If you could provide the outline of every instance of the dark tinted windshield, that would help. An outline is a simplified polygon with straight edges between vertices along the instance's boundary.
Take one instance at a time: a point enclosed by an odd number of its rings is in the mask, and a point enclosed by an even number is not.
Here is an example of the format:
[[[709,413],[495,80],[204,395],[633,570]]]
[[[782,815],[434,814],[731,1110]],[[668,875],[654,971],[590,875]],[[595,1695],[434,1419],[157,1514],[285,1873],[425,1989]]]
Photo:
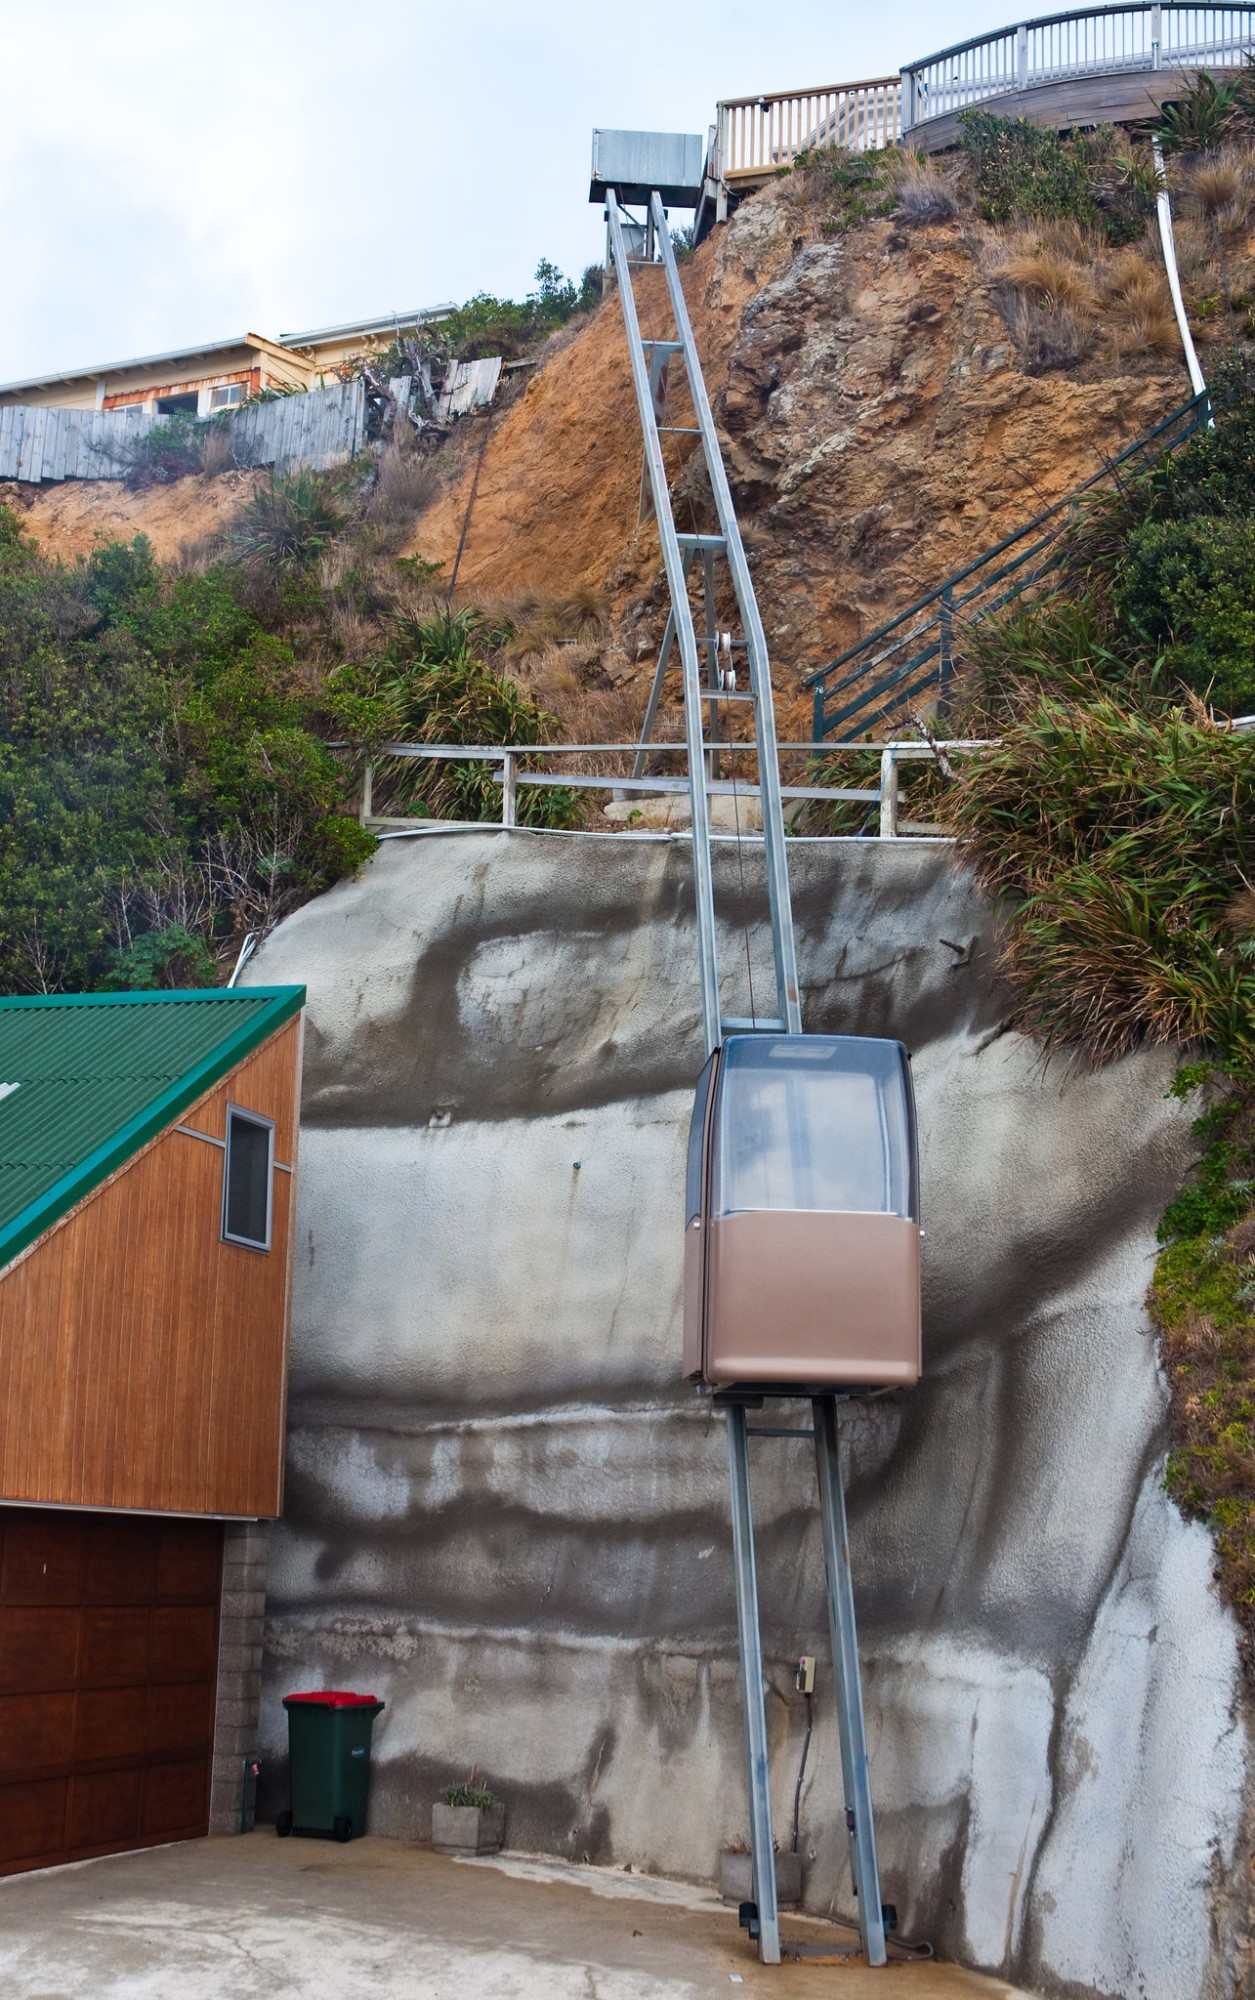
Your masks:
[[[870,1038],[745,1036],[730,1038],[725,1047],[716,1120],[712,1214],[718,1215],[747,1210],[810,1210],[888,1213],[916,1217],[913,1112],[909,1071],[901,1043]]]

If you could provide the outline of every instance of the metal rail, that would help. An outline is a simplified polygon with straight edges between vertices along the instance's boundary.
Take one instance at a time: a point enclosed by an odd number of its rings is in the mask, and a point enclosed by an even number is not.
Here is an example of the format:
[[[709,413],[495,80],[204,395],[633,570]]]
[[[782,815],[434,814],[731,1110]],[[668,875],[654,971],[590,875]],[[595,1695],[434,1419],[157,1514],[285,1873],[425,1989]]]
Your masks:
[[[358,817],[363,827],[420,831],[434,825],[432,817],[375,811],[376,782],[382,765],[391,760],[478,763],[491,767],[493,782],[501,785],[501,817],[495,824],[508,828],[518,825],[518,787],[576,789],[609,794],[631,793],[646,796],[689,795],[688,776],[623,777],[592,773],[553,772],[523,768],[527,760],[554,757],[630,756],[639,751],[639,744],[482,746],[399,743],[385,744],[364,767]],[[931,824],[900,819],[901,765],[932,761],[937,750],[951,757],[978,756],[996,744],[976,739],[929,742],[914,740],[875,745],[879,765],[875,787],[780,783],[781,800],[844,801],[874,807],[878,838],[911,836],[950,839]],[[865,743],[778,743],[778,755],[805,753],[810,760],[867,751]],[[762,788],[748,780],[707,780],[706,795],[759,801]],[[686,745],[653,745],[655,754],[686,757]],[[748,830],[728,837],[758,842],[762,834]],[[754,745],[735,744],[723,748],[754,755]],[[713,756],[715,746],[705,745],[705,754]],[[809,837],[791,830],[790,839]]]
[[[682,667],[703,1028],[707,1054],[722,1041],[708,791],[714,773],[707,768],[702,707],[720,700],[713,628],[709,611],[705,639],[709,684],[704,691],[688,571],[699,556],[706,576],[708,605],[714,605],[711,572],[718,559],[726,563],[741,625],[737,647],[748,667],[751,718],[757,752],[776,994],[776,1021],[786,1032],[801,1033],[800,1005],[770,672],[766,643],[661,198],[656,191],[651,196],[642,247],[635,228],[631,244],[645,249],[645,259],[630,254],[623,210],[613,188],[606,197],[609,247],[621,303],[644,449],[649,498],[657,521],[670,603],[666,635],[656,678],[659,682],[673,643],[678,645]],[[678,362],[693,409],[698,444],[719,524],[716,534],[680,533],[674,518],[662,441],[671,369]],[[674,336],[644,339],[633,289],[633,270],[656,256],[664,271]]]
[[[1178,0],[1155,0],[1155,4],[1104,6],[1034,18],[958,44],[902,67],[904,135],[934,119],[1041,86],[1094,76],[1240,65],[1255,38],[1255,8],[1178,4]]]
[[[1051,505],[802,682],[813,690],[813,735],[818,742],[838,732],[847,741],[902,713],[910,701],[945,697],[955,670],[962,664],[964,633],[1024,594],[1057,567],[1063,555],[1063,535],[1085,495],[1145,470],[1166,452],[1185,442],[1211,415],[1205,393],[1193,397],[1066,496]]]

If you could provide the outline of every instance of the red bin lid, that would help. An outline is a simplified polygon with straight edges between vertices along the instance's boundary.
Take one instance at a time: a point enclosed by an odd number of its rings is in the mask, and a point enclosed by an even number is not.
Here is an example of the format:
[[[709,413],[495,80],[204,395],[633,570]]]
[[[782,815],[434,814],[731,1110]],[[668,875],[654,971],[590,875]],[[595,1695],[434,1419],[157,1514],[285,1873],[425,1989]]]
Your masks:
[[[335,1707],[372,1706],[383,1707],[375,1696],[340,1690],[320,1690],[293,1694],[283,1697],[284,1707],[296,1703],[325,1705]]]

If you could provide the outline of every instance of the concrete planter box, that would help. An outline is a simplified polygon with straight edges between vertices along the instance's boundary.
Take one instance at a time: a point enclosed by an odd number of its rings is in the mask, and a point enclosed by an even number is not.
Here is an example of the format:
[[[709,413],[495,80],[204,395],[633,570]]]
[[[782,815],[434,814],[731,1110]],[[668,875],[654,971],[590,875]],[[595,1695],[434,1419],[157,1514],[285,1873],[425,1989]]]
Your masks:
[[[435,1851],[450,1854],[469,1855],[497,1852],[503,1844],[505,1809],[502,1801],[483,1811],[473,1806],[457,1807],[439,1801],[432,1807],[432,1846]]]
[[[732,1905],[750,1901],[753,1897],[751,1856],[747,1853],[721,1849],[719,1860],[719,1889],[722,1900]],[[775,1862],[778,1906],[782,1908],[796,1907],[802,1900],[802,1858],[798,1853],[776,1853]]]

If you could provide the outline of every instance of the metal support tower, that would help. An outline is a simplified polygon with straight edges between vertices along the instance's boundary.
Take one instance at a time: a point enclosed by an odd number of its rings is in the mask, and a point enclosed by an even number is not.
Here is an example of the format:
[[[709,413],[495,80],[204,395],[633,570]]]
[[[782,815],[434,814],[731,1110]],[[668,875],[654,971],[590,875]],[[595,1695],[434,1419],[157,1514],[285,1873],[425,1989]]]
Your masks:
[[[773,705],[766,643],[660,196],[650,196],[651,234],[662,259],[675,331],[674,339],[643,339],[633,287],[633,270],[653,259],[630,256],[623,212],[613,188],[607,194],[609,244],[626,328],[632,375],[643,436],[648,492],[658,525],[671,607],[650,701],[650,727],[672,643],[678,643],[682,667],[692,821],[702,1019],[707,1054],[735,1029],[801,1033],[801,1017]],[[748,688],[738,694],[751,708],[761,799],[776,992],[775,1016],[752,1021],[721,1017],[710,840],[707,745],[703,730],[702,706],[739,698],[737,693],[720,693],[707,639],[708,683],[703,695],[698,639],[688,585],[689,567],[699,556],[710,579],[717,559],[727,563],[743,635],[736,646],[748,663]],[[683,367],[694,412],[697,443],[710,484],[719,528],[715,534],[685,534],[676,529],[661,445],[667,372],[676,360]],[[713,592],[708,585],[708,632],[713,632]]]
[[[802,1026],[770,670],[766,642],[659,191],[651,193],[645,227],[627,222],[614,187],[606,195],[609,259],[617,279],[644,448],[641,509],[656,515],[670,603],[634,775],[640,775],[673,645],[678,645],[683,676],[702,1016],[707,1055],[732,1031],[801,1034]],[[718,710],[725,700],[750,703],[758,768],[777,1009],[773,1018],[738,1019],[721,1013],[707,783],[717,774]],[[812,1398],[813,1430],[799,1433],[762,1428],[760,1434],[814,1437],[851,1867],[864,1952],[871,1966],[886,1963],[835,1400],[828,1394]],[[781,1960],[772,1830],[764,1682],[749,1470],[747,1404],[761,1398],[733,1393],[726,1399],[732,1520],[756,1926],[760,1958],[770,1965]],[[661,439],[677,428],[666,423],[668,371],[677,362],[683,369],[696,420],[685,432],[696,437],[719,523],[715,534],[680,533],[674,520]],[[632,272],[661,262],[675,335],[648,339],[642,337]],[[740,637],[717,632],[715,565],[726,562],[740,622]],[[734,650],[748,665],[748,688],[733,690],[720,685],[719,659],[730,660]],[[699,639],[689,587],[690,570],[699,559],[703,583],[703,633]],[[709,712],[710,734],[703,730],[703,708]]]

